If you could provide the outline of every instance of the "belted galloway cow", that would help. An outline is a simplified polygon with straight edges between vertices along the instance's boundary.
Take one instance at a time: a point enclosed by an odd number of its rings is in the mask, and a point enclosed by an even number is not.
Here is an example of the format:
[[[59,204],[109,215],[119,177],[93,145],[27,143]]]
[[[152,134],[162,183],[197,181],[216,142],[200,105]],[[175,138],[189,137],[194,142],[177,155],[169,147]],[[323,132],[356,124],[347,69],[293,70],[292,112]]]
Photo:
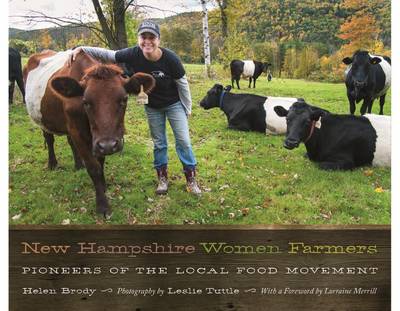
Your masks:
[[[391,166],[391,153],[390,126],[391,118],[387,116],[368,114],[364,116],[342,115],[330,114],[320,108],[311,106],[304,102],[296,102],[288,110],[280,106],[274,108],[278,115],[286,118],[287,124],[287,129],[286,138],[284,142],[284,147],[288,149],[294,149],[302,142],[304,143],[307,151],[308,158],[312,161],[318,162],[320,168],[327,170],[350,170],[356,167],[369,165],[380,166]]]
[[[350,65],[345,72],[345,82],[347,89],[347,95],[350,106],[350,113],[354,115],[355,109],[355,104],[363,100],[363,103],[360,110],[361,115],[365,114],[366,112],[371,113],[373,102],[378,96],[380,100],[380,110],[379,114],[383,116],[383,109],[386,94],[391,84],[391,59],[386,56],[377,56],[370,54],[366,51],[356,51],[352,57],[347,57],[343,59],[343,63]]]
[[[207,93],[205,97],[200,101],[200,106],[207,110],[208,109],[219,107],[226,115],[228,123],[228,128],[244,131],[253,131],[270,134],[282,134],[286,133],[286,121],[278,116],[274,110],[274,107],[279,105],[288,109],[295,102],[301,100],[300,98],[280,97],[268,97],[250,94],[238,94],[230,93],[231,86],[224,87],[219,84],[215,84]]]
[[[48,50],[30,57],[24,71],[24,79],[26,87],[26,103],[28,112],[33,121],[42,128],[44,137],[48,148],[48,169],[53,169],[57,166],[57,162],[54,151],[54,134],[67,136],[73,154],[76,170],[85,167],[93,182],[96,193],[96,211],[106,216],[112,213],[105,193],[106,189],[104,174],[104,166],[105,156],[121,151],[123,147],[124,123],[124,117],[128,99],[128,94],[139,94],[142,85],[145,92],[149,92],[155,85],[154,77],[146,74],[137,73],[129,79],[124,77],[121,69],[115,65],[103,65],[84,53],[80,53],[70,67],[65,64],[73,51],[57,52]]]
[[[249,78],[249,88],[251,87],[251,83],[253,80],[253,88],[255,88],[257,78],[264,72],[268,74],[268,81],[271,81],[272,76],[268,70],[268,67],[272,65],[269,63],[264,63],[256,61],[250,60],[243,60],[245,61],[238,60],[234,60],[230,62],[231,78],[231,84],[234,89],[234,81],[236,81],[237,87],[240,90],[239,81],[241,76],[245,78]]]

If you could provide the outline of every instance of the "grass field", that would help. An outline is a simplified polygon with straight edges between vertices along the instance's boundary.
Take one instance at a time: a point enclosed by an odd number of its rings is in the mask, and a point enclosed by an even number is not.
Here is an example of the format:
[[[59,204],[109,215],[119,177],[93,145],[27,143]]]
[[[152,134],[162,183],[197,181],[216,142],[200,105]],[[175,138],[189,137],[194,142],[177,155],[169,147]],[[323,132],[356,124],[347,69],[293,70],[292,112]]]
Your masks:
[[[187,65],[193,100],[193,112],[190,122],[192,142],[198,162],[198,180],[204,192],[199,198],[185,192],[185,183],[180,163],[175,153],[172,133],[169,127],[170,189],[168,195],[157,197],[154,193],[156,178],[152,165],[152,144],[143,107],[137,106],[134,99],[130,99],[125,119],[127,131],[123,153],[106,157],[105,175],[108,186],[108,195],[113,211],[113,218],[107,223],[118,224],[386,224],[390,223],[390,169],[378,168],[361,168],[348,172],[329,172],[318,169],[316,165],[303,157],[305,150],[304,144],[291,151],[282,148],[283,136],[272,137],[261,134],[228,130],[225,116],[219,109],[203,110],[198,104],[209,88],[215,83],[229,84],[231,80],[218,69],[215,80],[203,79],[203,65]],[[96,216],[94,188],[86,170],[74,171],[71,151],[65,137],[56,137],[56,153],[60,167],[54,171],[47,170],[47,154],[40,129],[30,121],[17,90],[17,98],[9,113],[9,207],[11,224],[90,224],[103,222],[101,217]],[[256,90],[247,88],[248,81],[241,80],[242,92],[274,96],[302,97],[309,103],[337,113],[348,113],[348,104],[344,84],[319,83],[300,80],[273,79],[269,84],[263,75],[258,81]],[[385,114],[390,114],[390,94],[386,97]],[[373,111],[377,114],[379,104],[375,101]]]

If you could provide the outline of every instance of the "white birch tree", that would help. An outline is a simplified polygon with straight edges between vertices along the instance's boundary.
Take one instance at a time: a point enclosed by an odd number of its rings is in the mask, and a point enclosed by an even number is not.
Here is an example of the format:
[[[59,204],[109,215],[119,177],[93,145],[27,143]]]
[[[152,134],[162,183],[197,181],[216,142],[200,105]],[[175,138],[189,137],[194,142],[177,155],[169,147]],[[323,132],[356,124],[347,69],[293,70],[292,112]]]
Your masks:
[[[206,0],[200,0],[202,6],[203,24],[203,37],[204,57],[206,74],[208,78],[211,78],[211,63],[210,46],[209,39],[208,18],[208,13],[206,5]]]

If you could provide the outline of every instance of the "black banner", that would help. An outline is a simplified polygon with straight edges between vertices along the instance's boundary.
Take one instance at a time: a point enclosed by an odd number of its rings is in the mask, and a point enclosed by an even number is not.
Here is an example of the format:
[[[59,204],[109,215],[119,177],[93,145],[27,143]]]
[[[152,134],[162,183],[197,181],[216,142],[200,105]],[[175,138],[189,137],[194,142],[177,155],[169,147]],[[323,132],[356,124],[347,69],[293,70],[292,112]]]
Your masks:
[[[46,227],[12,226],[10,230],[10,310],[123,310],[136,311],[159,310],[349,310],[377,311],[390,310],[390,226],[377,226],[348,227],[342,226],[243,226],[239,227],[207,226],[186,227],[180,226],[150,226],[72,227]]]

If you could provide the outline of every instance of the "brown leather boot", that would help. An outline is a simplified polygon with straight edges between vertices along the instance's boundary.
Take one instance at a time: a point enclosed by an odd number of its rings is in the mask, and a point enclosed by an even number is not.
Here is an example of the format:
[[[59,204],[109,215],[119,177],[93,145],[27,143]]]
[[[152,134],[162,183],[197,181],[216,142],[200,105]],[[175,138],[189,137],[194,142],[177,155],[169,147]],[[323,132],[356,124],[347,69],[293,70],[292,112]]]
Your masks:
[[[166,194],[168,190],[168,181],[167,166],[163,166],[161,167],[156,169],[157,172],[158,182],[157,188],[155,193],[159,195]]]
[[[185,167],[184,172],[186,179],[186,186],[187,192],[194,193],[192,194],[200,195],[202,191],[201,190],[197,183],[195,178],[196,174],[196,169],[194,168],[186,168]]]

